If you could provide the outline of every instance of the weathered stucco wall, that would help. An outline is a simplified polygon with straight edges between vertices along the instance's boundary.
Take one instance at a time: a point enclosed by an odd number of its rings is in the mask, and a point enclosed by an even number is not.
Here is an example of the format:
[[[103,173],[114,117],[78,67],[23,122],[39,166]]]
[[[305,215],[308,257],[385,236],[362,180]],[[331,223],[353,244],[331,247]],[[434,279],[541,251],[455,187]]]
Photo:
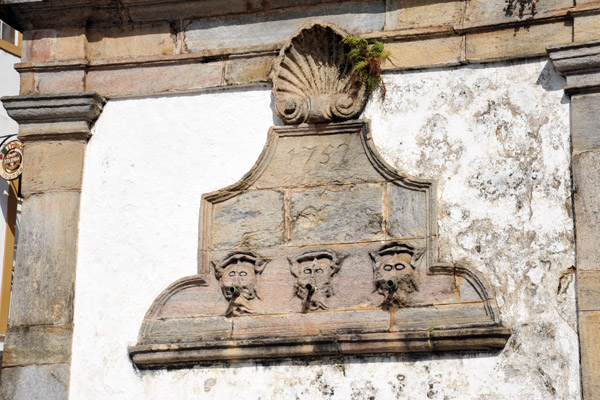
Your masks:
[[[364,358],[256,365],[251,362],[234,366],[136,372],[127,355],[127,346],[135,344],[143,316],[156,296],[173,280],[195,273],[200,195],[235,182],[253,165],[261,151],[270,125],[278,124],[271,108],[269,88],[177,96],[108,101],[87,149],[82,196],[76,291],[75,323],[70,398],[152,399],[231,398],[239,396],[249,399],[375,399],[397,398],[420,399],[512,399],[526,396],[533,399],[575,399],[579,397],[579,366],[572,267],[574,263],[573,228],[570,213],[570,182],[569,105],[562,92],[563,83],[544,60],[386,75],[387,97],[383,102],[376,95],[364,113],[372,122],[374,140],[385,158],[402,172],[420,178],[437,179],[440,261],[468,263],[485,274],[494,288],[505,325],[515,330],[505,349],[497,354],[458,354]]]

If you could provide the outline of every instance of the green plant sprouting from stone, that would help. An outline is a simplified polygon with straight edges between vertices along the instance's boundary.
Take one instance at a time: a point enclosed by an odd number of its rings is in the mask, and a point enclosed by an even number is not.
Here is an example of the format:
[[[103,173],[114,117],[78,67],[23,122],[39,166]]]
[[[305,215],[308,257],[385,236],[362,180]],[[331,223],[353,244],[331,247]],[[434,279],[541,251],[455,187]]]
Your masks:
[[[350,50],[346,55],[349,60],[353,63],[353,71],[355,78],[362,82],[366,85],[369,95],[379,87],[382,87],[382,97],[385,97],[385,86],[381,76],[381,65],[382,61],[390,57],[390,52],[384,48],[384,42],[375,40],[370,43],[367,39],[358,36],[348,35],[341,41],[349,45]]]

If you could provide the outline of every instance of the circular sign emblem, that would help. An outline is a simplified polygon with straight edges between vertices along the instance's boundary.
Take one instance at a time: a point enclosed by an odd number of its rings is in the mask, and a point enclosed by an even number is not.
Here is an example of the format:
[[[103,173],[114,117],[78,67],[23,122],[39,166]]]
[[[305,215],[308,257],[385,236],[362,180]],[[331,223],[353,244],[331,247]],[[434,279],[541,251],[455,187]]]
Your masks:
[[[0,176],[6,180],[13,180],[19,177],[23,168],[23,146],[21,142],[17,140],[8,143],[0,152],[0,159],[1,165],[0,172]]]

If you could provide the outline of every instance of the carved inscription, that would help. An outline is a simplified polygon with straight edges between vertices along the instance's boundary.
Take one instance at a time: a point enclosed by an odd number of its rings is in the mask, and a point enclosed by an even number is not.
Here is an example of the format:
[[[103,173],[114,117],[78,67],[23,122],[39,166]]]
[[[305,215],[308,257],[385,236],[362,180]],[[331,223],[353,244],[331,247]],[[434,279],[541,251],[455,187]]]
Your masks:
[[[290,164],[295,164],[297,163],[306,166],[310,165],[315,169],[327,165],[328,168],[336,169],[340,169],[344,167],[348,161],[346,157],[350,148],[347,143],[342,143],[337,145],[329,144],[323,145],[303,146],[298,149],[294,148],[287,152],[290,160]]]
[[[340,270],[341,264],[341,260],[333,251],[327,250],[318,250],[314,251],[307,251],[294,258],[289,259],[291,273],[296,277],[295,290],[296,296],[300,298],[303,302],[302,312],[328,309],[328,299],[334,295],[332,284],[332,277]]]
[[[377,292],[382,295],[384,299],[381,304],[382,309],[390,309],[406,307],[414,305],[410,294],[419,290],[419,281],[416,271],[417,265],[420,259],[424,254],[424,249],[418,249],[408,244],[393,242],[380,248],[378,251],[371,253],[371,257],[373,262],[374,282]]]
[[[258,283],[258,277],[264,269],[268,260],[261,259],[259,256],[251,252],[237,252],[229,255],[218,265],[213,263],[216,278],[219,280],[221,290],[224,296],[229,302],[225,315],[231,317],[254,313],[255,308],[253,304],[256,299],[261,299]]]

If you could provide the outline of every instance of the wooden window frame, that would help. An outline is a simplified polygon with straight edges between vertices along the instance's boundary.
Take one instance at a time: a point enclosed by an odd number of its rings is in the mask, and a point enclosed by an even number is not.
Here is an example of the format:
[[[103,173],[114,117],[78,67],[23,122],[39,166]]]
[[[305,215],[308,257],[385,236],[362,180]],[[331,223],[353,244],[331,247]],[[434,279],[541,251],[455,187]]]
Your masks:
[[[0,49],[1,49],[7,52],[20,58],[22,54],[22,42],[23,38],[21,33],[15,29],[18,39],[17,44],[5,40],[0,38]],[[11,26],[1,21],[0,21],[1,25]]]

